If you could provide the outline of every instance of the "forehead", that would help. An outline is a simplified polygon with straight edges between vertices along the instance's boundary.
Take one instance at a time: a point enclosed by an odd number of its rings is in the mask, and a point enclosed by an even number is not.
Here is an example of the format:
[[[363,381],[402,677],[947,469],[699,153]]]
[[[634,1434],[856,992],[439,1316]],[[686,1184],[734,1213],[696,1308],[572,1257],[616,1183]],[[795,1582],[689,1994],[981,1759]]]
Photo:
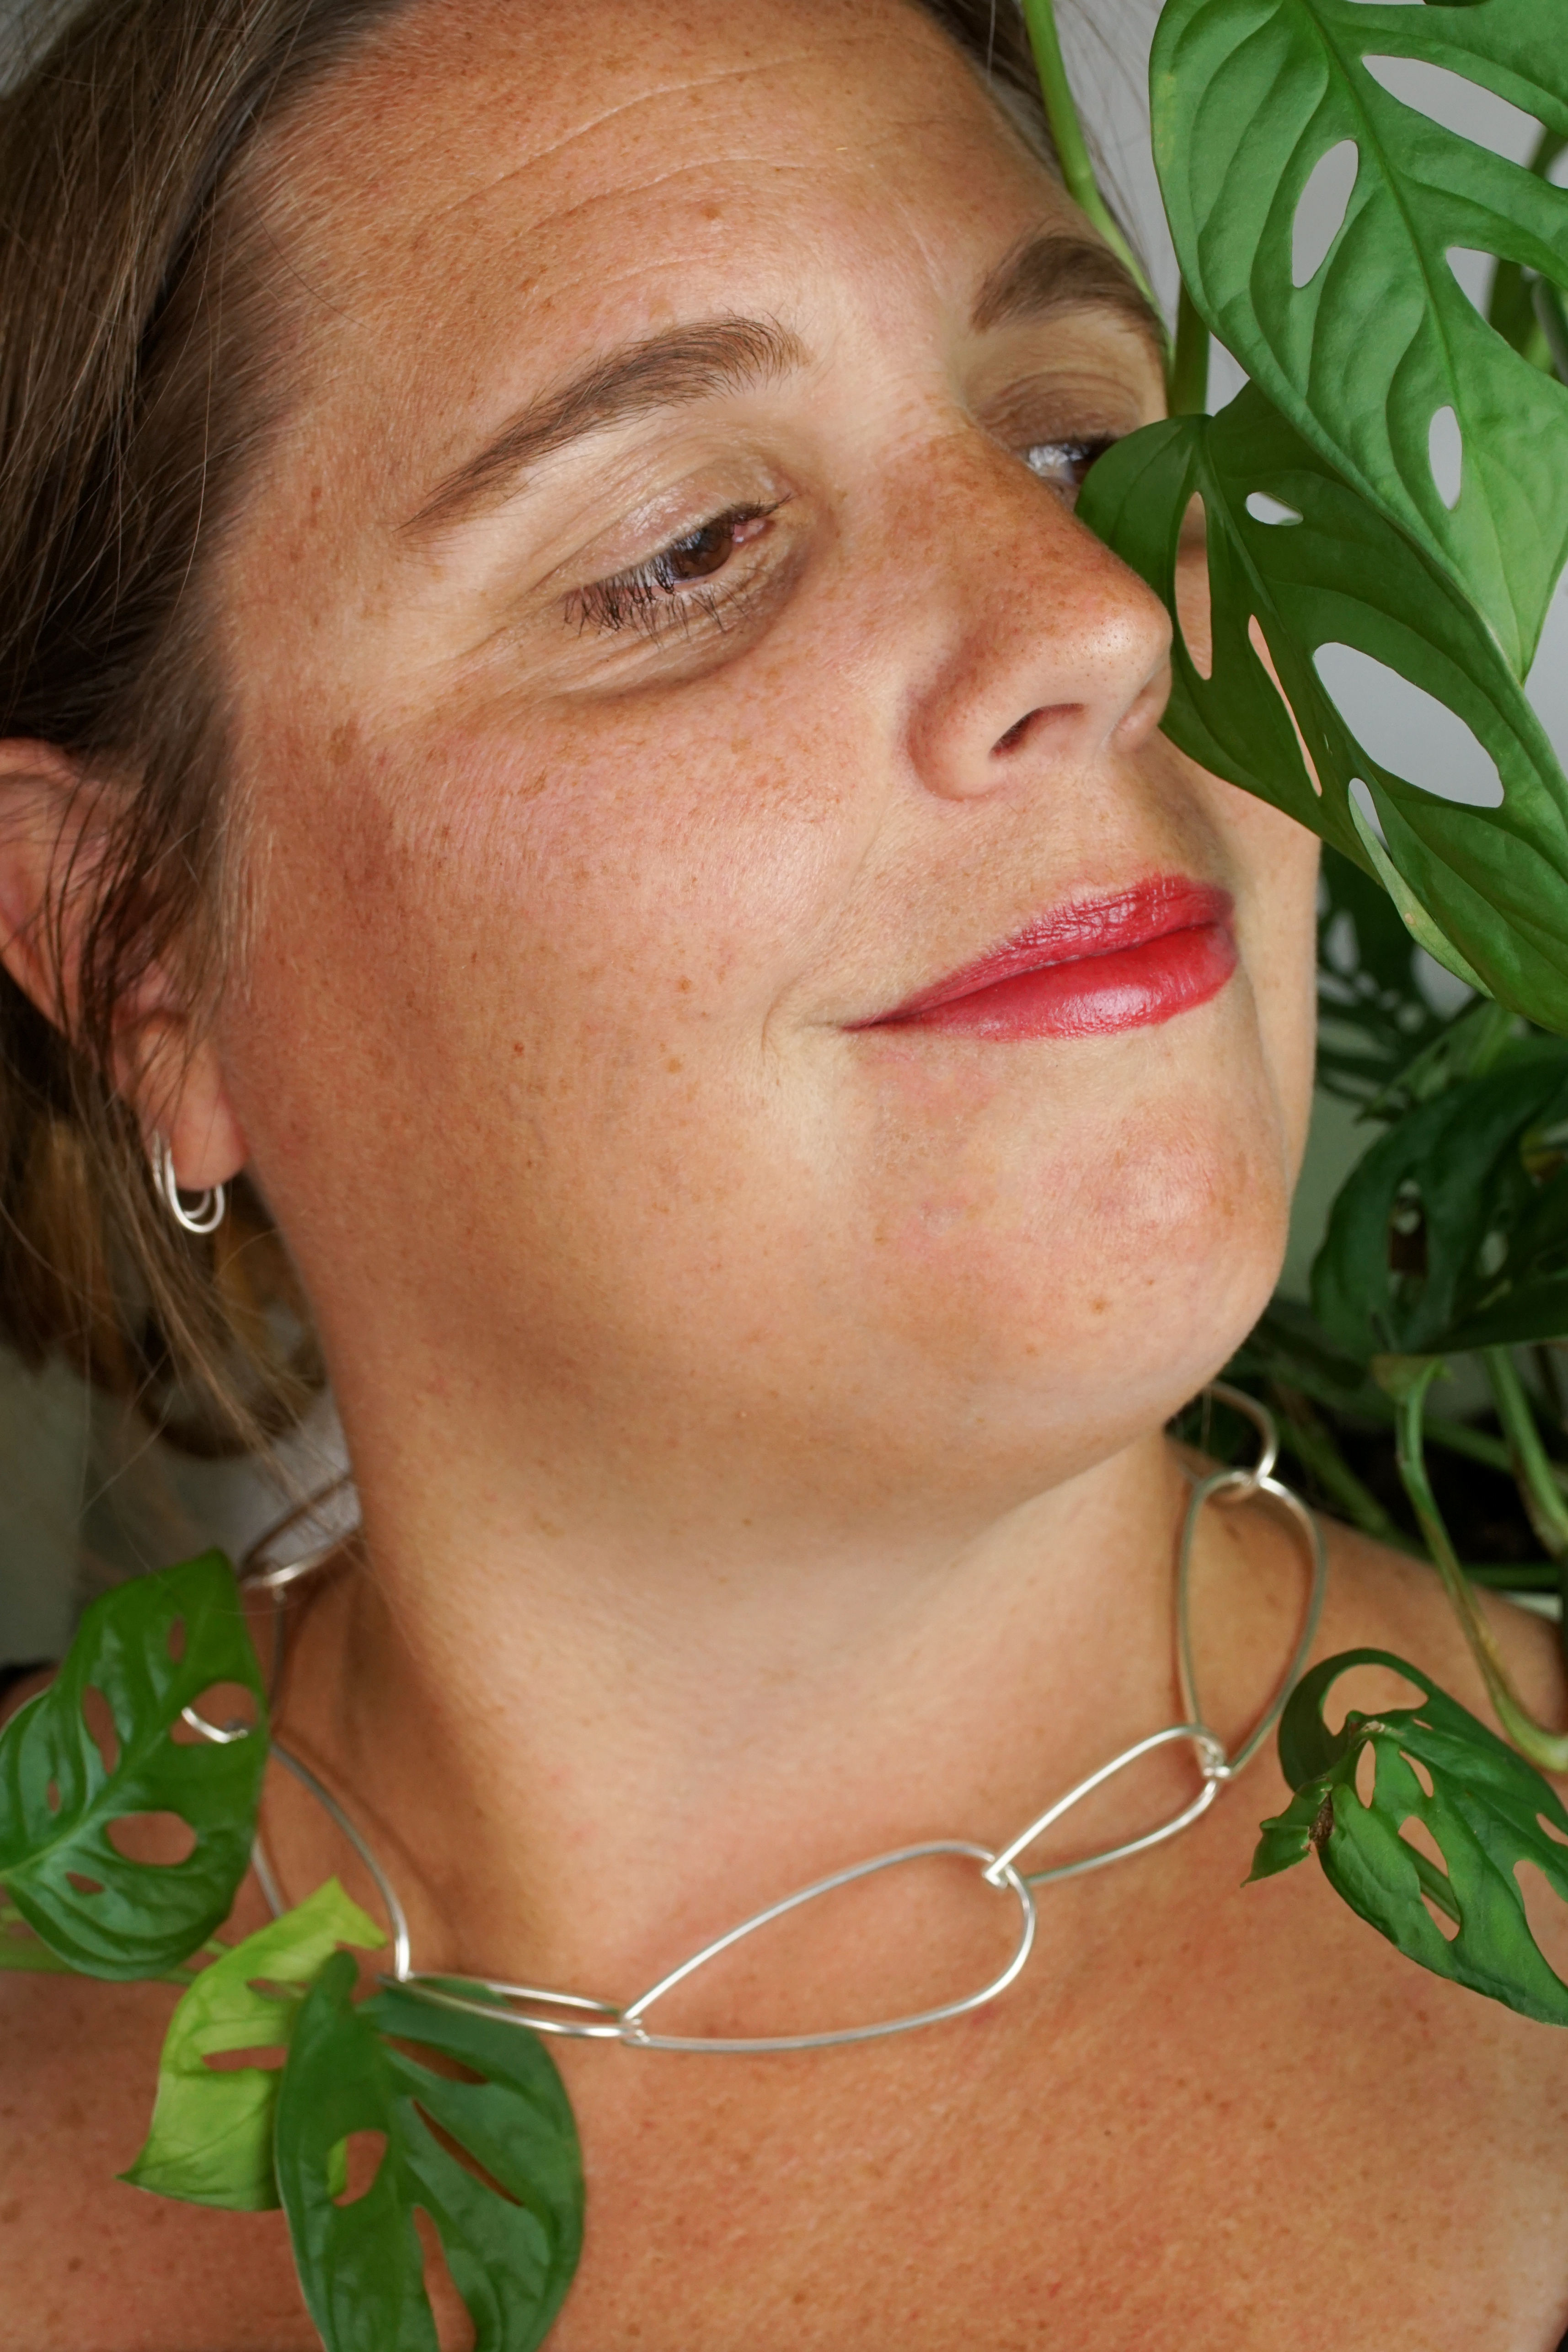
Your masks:
[[[904,273],[951,270],[967,283],[1021,221],[1066,206],[942,32],[903,0],[419,0],[321,93],[279,149],[262,206],[300,293],[297,325],[327,364],[313,373],[328,406],[397,393],[417,411],[439,383],[455,447],[489,399],[525,388],[604,340],[653,331],[716,304],[787,303],[822,264],[858,244],[895,305]]]

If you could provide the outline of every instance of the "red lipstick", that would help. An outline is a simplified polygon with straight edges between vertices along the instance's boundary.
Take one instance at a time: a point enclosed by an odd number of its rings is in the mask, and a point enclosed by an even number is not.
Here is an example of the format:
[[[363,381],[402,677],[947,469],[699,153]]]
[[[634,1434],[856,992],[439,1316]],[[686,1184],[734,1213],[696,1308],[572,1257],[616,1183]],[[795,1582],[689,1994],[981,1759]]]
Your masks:
[[[1165,1022],[1211,999],[1228,982],[1237,961],[1229,893],[1177,876],[1159,877],[1112,896],[1048,910],[1000,947],[860,1027],[937,1029],[997,1041],[1096,1036]]]

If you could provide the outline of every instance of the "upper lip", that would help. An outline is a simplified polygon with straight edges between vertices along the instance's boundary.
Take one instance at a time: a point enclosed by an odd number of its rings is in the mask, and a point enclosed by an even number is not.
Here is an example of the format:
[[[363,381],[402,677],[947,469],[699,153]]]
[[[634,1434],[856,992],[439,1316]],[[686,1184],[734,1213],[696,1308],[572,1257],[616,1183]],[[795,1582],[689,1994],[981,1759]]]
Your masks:
[[[1038,915],[1000,945],[857,1026],[866,1027],[904,1021],[1033,971],[1105,957],[1187,929],[1229,922],[1234,907],[1228,891],[1179,874],[1147,879],[1112,894],[1062,903]]]

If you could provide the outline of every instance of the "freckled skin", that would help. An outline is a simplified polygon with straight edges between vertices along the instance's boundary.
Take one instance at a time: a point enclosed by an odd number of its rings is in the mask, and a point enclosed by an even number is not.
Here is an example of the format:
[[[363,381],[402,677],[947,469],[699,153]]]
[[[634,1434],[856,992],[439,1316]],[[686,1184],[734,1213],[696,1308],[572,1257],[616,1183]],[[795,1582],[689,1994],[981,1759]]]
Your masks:
[[[1188,1486],[1160,1426],[1226,1360],[1271,1291],[1310,1102],[1315,845],[1285,819],[1186,763],[1162,737],[1168,624],[1022,452],[1158,413],[1155,355],[1109,311],[974,327],[976,289],[1023,236],[1071,225],[1064,199],[926,18],[896,0],[422,1],[274,144],[256,192],[291,292],[277,333],[298,387],[211,583],[232,686],[250,901],[246,955],[172,1114],[181,1181],[201,1186],[249,1160],[304,1275],[357,1467],[371,1572],[329,1578],[298,1606],[283,1721],[393,1869],[423,1964],[631,1995],[718,1929],[827,1871],[924,1837],[1003,1837],[1101,1761],[1179,1714],[1170,1643],[1172,1546]],[[1187,1838],[1052,1895],[1016,1996],[952,2031],[797,2064],[564,2051],[591,2184],[589,2251],[550,2352],[928,2352],[1334,2346],[1337,2352],[1545,2352],[1568,2314],[1567,2072],[1552,2036],[1415,1972],[1301,1872],[1243,1895],[1256,1822],[1285,1795],[1269,1757]],[[169,1990],[0,1980],[0,2338],[39,2352],[297,2352],[310,2345],[278,2219],[177,2210],[109,2183],[138,2147]],[[1164,1025],[1012,1045],[861,1026],[1059,907],[1173,873],[1233,894],[1239,967],[1218,996]],[[806,353],[798,370],[637,420],[561,457],[460,530],[410,530],[436,487],[526,403],[650,331],[746,315],[787,329]],[[936,1873],[781,1933],[691,1997],[715,2028],[911,2007],[987,1956],[973,1882]],[[1301,1608],[1301,1560],[1262,1509],[1206,1515],[1195,1560],[1207,1716],[1238,1740],[1280,1674]],[[1404,1650],[1475,1705],[1474,1676],[1423,1572],[1341,1537],[1322,1644]],[[715,626],[699,604],[662,635],[593,621],[593,598],[734,509],[765,517]],[[290,1889],[356,1869],[289,1782],[267,1793],[267,1843]],[[1166,1750],[1094,1826],[1125,1835],[1191,1790]],[[1540,1705],[1563,1701],[1547,1633],[1500,1610],[1500,1634]]]

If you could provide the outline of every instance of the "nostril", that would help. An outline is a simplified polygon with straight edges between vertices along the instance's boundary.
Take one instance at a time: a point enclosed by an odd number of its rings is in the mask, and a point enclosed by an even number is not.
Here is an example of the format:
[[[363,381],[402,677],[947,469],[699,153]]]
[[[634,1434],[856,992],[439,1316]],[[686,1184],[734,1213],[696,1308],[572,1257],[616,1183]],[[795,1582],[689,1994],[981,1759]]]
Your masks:
[[[1040,706],[1029,711],[997,739],[992,750],[992,758],[1007,756],[1022,748],[1040,725],[1071,715],[1072,706]]]

